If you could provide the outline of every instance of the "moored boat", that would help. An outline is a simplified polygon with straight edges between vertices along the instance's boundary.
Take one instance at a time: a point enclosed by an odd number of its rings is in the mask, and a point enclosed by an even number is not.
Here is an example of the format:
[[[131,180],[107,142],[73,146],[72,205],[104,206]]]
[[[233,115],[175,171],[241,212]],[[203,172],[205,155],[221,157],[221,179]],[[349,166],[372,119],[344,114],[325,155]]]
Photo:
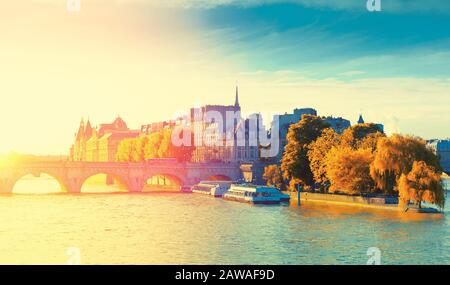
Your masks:
[[[201,181],[201,182],[191,187],[192,192],[201,194],[210,195],[216,197],[222,197],[224,193],[228,190],[233,182],[229,181]]]
[[[289,195],[283,194],[276,188],[267,186],[247,185],[237,185],[233,184],[227,192],[223,196],[224,200],[229,200],[247,203],[256,204],[278,204],[282,202],[288,202],[290,199]]]

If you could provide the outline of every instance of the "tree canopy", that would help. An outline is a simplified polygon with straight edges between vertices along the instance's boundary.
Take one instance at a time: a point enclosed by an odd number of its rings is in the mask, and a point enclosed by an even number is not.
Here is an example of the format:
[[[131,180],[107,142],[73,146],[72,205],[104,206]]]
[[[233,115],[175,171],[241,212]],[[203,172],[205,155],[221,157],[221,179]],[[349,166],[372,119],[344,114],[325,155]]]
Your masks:
[[[340,135],[335,132],[320,119],[314,116],[304,116],[300,122],[290,126],[287,137],[287,142],[281,163],[284,178],[289,181],[289,189],[294,191],[296,184],[310,185],[315,182],[320,185],[322,191],[339,192],[350,194],[381,192],[391,195],[399,194],[402,199],[415,202],[427,201],[443,207],[445,199],[444,191],[440,180],[441,170],[438,158],[434,152],[426,146],[426,142],[420,138],[395,134],[389,137],[380,131],[378,126],[374,124],[360,124],[350,127]]]
[[[148,159],[157,158],[175,158],[180,161],[190,161],[194,147],[192,146],[176,146],[173,144],[171,138],[173,129],[163,129],[157,132],[149,134],[151,135],[141,136],[137,138],[123,140],[120,142],[116,156],[116,160],[120,162],[140,162]]]
[[[377,148],[373,163],[371,165],[371,174],[376,183],[377,187],[388,193],[392,193],[395,189],[398,180],[402,174],[407,175],[411,170],[415,161],[423,161],[428,165],[439,171],[440,169],[438,158],[426,145],[425,141],[419,138],[410,136],[404,136],[395,134],[390,137],[382,138],[378,141]]]
[[[373,153],[368,149],[359,149],[355,150],[348,147],[341,148],[333,147],[327,156],[327,175],[331,183],[330,192],[337,192],[351,194],[368,193],[373,191],[374,187],[374,183],[370,175],[370,164],[373,159]]]
[[[399,180],[399,185],[398,187],[400,199],[403,205],[411,201],[418,205],[420,209],[422,201],[436,204],[442,209],[445,203],[445,198],[444,191],[440,175],[434,168],[429,166],[423,161],[415,161],[410,172],[406,175],[402,174]]]
[[[324,187],[329,184],[329,179],[327,175],[327,155],[333,147],[337,147],[340,142],[340,138],[339,134],[335,132],[332,128],[327,128],[322,131],[321,137],[319,137],[309,145],[307,154],[310,162],[310,168],[315,182],[318,183]]]
[[[281,190],[284,190],[284,182],[281,171],[280,167],[277,165],[269,165],[264,168],[264,171],[263,178],[267,183],[268,187],[269,186],[275,187]]]
[[[287,142],[281,162],[281,168],[285,179],[297,179],[302,185],[312,185],[314,181],[310,166],[310,162],[307,155],[309,144],[315,140],[321,135],[323,130],[330,126],[324,120],[319,117],[311,115],[303,115],[301,120],[297,123],[291,125],[288,131],[287,138],[288,144]]]
[[[382,134],[379,129],[378,125],[371,123],[362,123],[364,124],[359,124],[352,126],[344,131],[341,136],[341,144],[346,147],[349,147],[355,149],[359,148],[368,136],[372,134],[380,133],[378,136]]]

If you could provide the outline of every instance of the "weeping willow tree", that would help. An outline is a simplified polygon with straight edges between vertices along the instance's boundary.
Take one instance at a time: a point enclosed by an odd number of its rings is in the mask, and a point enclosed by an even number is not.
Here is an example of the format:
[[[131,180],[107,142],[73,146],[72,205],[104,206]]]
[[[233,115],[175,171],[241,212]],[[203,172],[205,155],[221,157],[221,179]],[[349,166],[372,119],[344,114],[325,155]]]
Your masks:
[[[418,205],[421,209],[421,203],[426,202],[435,204],[443,210],[445,203],[445,197],[444,190],[441,179],[441,173],[428,165],[423,161],[416,161],[413,163],[412,170],[406,175],[402,174],[399,180],[398,188],[399,192],[400,200],[399,206],[403,206],[407,204],[411,201]]]
[[[408,175],[412,168],[415,161],[422,161],[428,165],[439,171],[440,169],[438,158],[430,149],[426,147],[426,142],[420,138],[409,136],[404,136],[396,134],[390,137],[385,137],[378,140],[375,157],[370,167],[370,172],[372,177],[376,183],[376,186],[385,193],[392,194],[396,191],[395,187],[403,174]]]

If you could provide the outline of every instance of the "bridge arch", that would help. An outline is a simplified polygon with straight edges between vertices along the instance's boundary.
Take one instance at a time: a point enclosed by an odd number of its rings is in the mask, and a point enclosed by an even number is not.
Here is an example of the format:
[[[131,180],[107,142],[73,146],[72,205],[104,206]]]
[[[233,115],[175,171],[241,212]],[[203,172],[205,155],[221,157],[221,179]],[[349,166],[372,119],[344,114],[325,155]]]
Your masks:
[[[176,190],[180,191],[181,187],[185,185],[185,181],[178,175],[172,173],[162,172],[153,172],[151,173],[147,173],[144,177],[144,188],[143,186],[144,191],[148,191],[159,187],[163,190],[165,188],[169,190]]]
[[[129,178],[121,174],[117,173],[113,171],[107,171],[99,170],[86,174],[80,179],[79,192],[94,192],[92,193],[101,192],[106,192],[101,190],[107,188],[118,190],[116,191],[105,191],[108,192],[123,192],[130,191]],[[91,187],[91,191],[85,191],[89,188],[86,187]]]
[[[53,180],[57,182],[60,192],[65,193],[63,192],[68,192],[70,191],[70,187],[66,182],[61,175],[56,173],[52,173],[51,171],[42,171],[36,172],[38,171],[29,170],[31,171],[25,171],[21,173],[15,174],[11,180],[9,181],[8,192],[13,193],[14,193],[16,189],[15,188],[20,185],[20,181],[21,182],[28,177],[33,177],[38,178],[40,177],[47,176]],[[43,191],[42,193],[55,193],[53,192],[47,192]],[[52,187],[50,183],[49,183],[48,187]],[[40,180],[36,180],[35,182],[39,181]],[[32,192],[30,193],[34,193],[36,192]]]

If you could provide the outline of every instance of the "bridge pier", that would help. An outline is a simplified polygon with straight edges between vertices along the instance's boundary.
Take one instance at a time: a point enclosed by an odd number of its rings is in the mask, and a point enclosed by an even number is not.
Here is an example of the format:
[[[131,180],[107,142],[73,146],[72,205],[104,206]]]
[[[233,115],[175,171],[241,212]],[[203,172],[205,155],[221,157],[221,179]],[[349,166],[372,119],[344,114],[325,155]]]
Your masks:
[[[114,177],[111,175],[107,174],[106,177],[106,185],[114,185]]]
[[[14,184],[12,183],[7,179],[1,179],[0,182],[0,194],[11,194],[13,191]]]
[[[67,178],[69,179],[65,179],[61,182],[61,186],[65,192],[66,191],[68,193],[81,193],[82,183],[83,185],[83,180],[78,178]]]
[[[146,182],[143,178],[139,177],[131,177],[128,182],[127,184],[128,191],[131,193],[139,193],[143,192],[144,187]]]

